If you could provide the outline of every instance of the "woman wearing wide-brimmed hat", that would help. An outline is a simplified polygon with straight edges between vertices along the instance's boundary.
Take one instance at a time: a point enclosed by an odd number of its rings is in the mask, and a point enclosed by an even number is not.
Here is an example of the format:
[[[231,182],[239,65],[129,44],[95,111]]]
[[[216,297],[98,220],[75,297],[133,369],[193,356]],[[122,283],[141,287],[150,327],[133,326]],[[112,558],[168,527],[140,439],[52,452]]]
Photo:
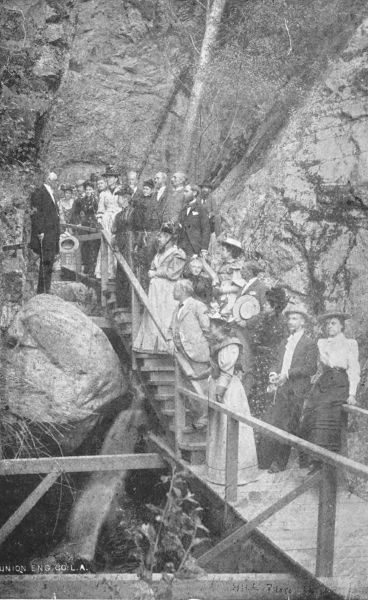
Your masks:
[[[326,330],[327,337],[318,340],[319,358],[319,367],[309,399],[304,410],[302,422],[301,434],[310,441],[332,451],[339,452],[341,447],[341,433],[343,422],[342,406],[344,403],[355,404],[355,397],[360,378],[359,352],[357,341],[346,337],[344,333],[346,320],[351,316],[338,310],[325,313],[319,318]],[[318,462],[313,461],[312,469],[319,467]]]
[[[209,399],[222,403],[228,408],[245,416],[250,416],[250,411],[246,394],[241,381],[235,373],[235,369],[241,350],[241,343],[239,339],[231,336],[231,325],[230,320],[218,311],[214,310],[209,313],[210,323],[210,336],[213,342],[210,346],[211,356],[211,375],[209,381]],[[227,428],[227,415],[216,411],[210,411],[208,424],[207,445],[207,477],[210,482],[225,485],[226,446]],[[240,422],[239,427],[238,469],[238,483],[243,484],[249,482],[255,473],[257,466],[257,456],[253,428]]]

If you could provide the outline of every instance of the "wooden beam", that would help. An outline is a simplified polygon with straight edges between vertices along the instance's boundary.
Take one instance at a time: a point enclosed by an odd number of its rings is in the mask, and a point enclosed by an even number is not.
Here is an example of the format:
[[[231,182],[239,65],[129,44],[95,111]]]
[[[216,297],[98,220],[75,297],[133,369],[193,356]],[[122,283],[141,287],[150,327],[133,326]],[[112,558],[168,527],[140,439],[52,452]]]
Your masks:
[[[316,577],[333,577],[333,571],[336,509],[337,480],[335,467],[324,464],[321,475],[319,498],[317,541],[316,570]]]
[[[185,426],[185,416],[186,412],[185,401],[181,395],[177,392],[177,388],[181,381],[182,374],[179,366],[176,360],[175,362],[175,388],[174,392],[175,396],[175,413],[174,417],[175,431],[175,453],[177,458],[181,458],[180,445],[182,441],[182,433]]]
[[[1,575],[0,580],[0,597],[4,599],[8,598],[47,599],[53,598],[64,599],[77,598],[104,599],[114,599],[142,597],[145,584],[136,575],[103,573],[99,574],[81,573],[60,573],[45,574]],[[205,600],[265,600],[265,598],[283,600],[302,600],[315,597],[311,592],[310,584],[289,574],[251,573],[244,574],[210,574],[191,579],[177,579],[173,582],[172,593],[172,600],[187,600],[191,598],[199,598]],[[161,575],[154,573],[152,587],[156,592],[161,579]]]
[[[363,416],[368,417],[368,410],[362,408],[354,405],[343,404],[342,409],[347,413],[359,415]]]
[[[0,530],[0,546],[31,510],[45,493],[46,493],[55,482],[61,474],[59,469],[54,468],[41,482],[24,501],[5,523]]]
[[[317,472],[301,484],[271,505],[256,516],[247,523],[236,530],[201,556],[198,560],[199,565],[203,567],[207,566],[210,562],[237,542],[242,541],[247,537],[261,524],[274,514],[282,509],[299,496],[315,485],[320,481],[321,474]]]
[[[282,430],[254,417],[241,415],[231,410],[224,405],[207,399],[204,395],[200,395],[182,387],[178,387],[179,392],[188,396],[201,400],[204,404],[237,420],[248,425],[269,437],[273,438],[302,450],[308,454],[323,462],[346,469],[351,472],[365,479],[368,479],[368,466],[360,463],[331,451],[325,449],[317,445]]]
[[[225,498],[226,502],[237,501],[238,472],[238,462],[239,440],[239,422],[235,419],[228,417],[227,420],[227,429],[226,452],[226,463],[225,474],[226,478],[225,491]]]
[[[60,457],[44,457],[32,459],[12,459],[0,460],[0,475],[17,475],[26,474],[49,473],[56,468],[64,472],[86,472],[109,471],[122,471],[140,469],[157,469],[165,467],[165,463],[159,454],[155,453],[143,453],[141,454],[129,454],[78,456]]]

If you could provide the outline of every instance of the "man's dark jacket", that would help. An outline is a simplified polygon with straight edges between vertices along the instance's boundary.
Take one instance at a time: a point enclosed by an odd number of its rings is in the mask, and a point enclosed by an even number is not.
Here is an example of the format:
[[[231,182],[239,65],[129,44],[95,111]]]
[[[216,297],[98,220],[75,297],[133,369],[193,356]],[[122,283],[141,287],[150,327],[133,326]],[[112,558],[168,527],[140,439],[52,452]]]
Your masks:
[[[42,244],[43,255],[56,256],[59,252],[60,222],[58,209],[51,196],[45,186],[41,186],[32,193],[30,201],[32,211],[31,218],[31,232],[30,247],[39,255],[41,250],[38,235],[44,232],[44,238]]]
[[[309,392],[311,385],[310,379],[317,372],[318,350],[317,344],[309,337],[304,332],[296,346],[293,355],[286,384],[283,384],[291,390],[297,398],[304,398],[305,394]],[[277,359],[272,366],[270,371],[279,374],[281,370],[287,342],[287,338],[280,343]]]
[[[209,245],[210,237],[210,226],[208,212],[199,202],[195,202],[195,203],[187,205],[180,211],[179,222],[182,227],[179,240],[179,245],[189,257],[194,254],[199,254],[202,249],[207,250]],[[189,213],[187,213],[189,208]]]

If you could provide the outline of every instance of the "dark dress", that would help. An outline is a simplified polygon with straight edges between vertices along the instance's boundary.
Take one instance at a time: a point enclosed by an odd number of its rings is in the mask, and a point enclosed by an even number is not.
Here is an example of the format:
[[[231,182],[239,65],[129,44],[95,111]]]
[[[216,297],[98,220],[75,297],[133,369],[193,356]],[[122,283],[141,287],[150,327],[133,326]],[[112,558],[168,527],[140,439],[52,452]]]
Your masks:
[[[98,226],[96,215],[98,208],[98,199],[93,195],[92,197],[82,196],[75,201],[74,212],[74,221],[75,223],[86,227],[97,228]],[[81,253],[82,263],[85,269],[86,274],[93,276],[94,274],[97,257],[100,246],[100,240],[89,240],[81,242]],[[83,232],[79,233],[83,236]]]
[[[277,357],[276,354],[281,342],[288,335],[287,322],[286,317],[281,313],[271,312],[269,313],[261,313],[252,319],[248,326],[248,338],[251,348],[253,356],[253,372],[254,382],[251,395],[249,400],[252,413],[256,418],[261,418],[270,406],[271,396],[266,391],[269,381],[269,375],[271,368]]]
[[[310,441],[332,451],[339,452],[341,448],[341,438],[342,428],[347,419],[342,410],[342,406],[347,400],[350,395],[355,396],[360,377],[359,352],[356,340],[346,338],[342,332],[333,338],[323,338],[318,341],[320,356],[319,376],[313,387],[304,408],[301,429],[301,435]]]
[[[346,371],[334,368],[324,367],[323,372],[313,387],[310,398],[304,410],[300,433],[301,437],[332,451],[339,452],[341,448],[341,431],[344,420],[343,421],[342,405],[346,402],[349,392],[349,383]]]
[[[118,249],[131,267],[133,266],[132,257],[133,241],[132,224],[134,216],[134,208],[130,202],[127,206],[123,207],[121,211],[115,216],[112,226],[112,233],[115,237],[115,242]],[[116,286],[117,306],[129,306],[131,302],[131,297],[129,280],[118,262],[116,277]]]

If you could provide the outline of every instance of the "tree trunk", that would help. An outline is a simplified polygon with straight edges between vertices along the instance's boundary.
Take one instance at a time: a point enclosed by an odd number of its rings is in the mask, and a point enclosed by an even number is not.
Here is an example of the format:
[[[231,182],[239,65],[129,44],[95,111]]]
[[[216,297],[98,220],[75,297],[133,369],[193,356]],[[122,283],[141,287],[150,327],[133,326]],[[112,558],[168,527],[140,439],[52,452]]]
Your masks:
[[[180,170],[187,171],[189,166],[192,152],[192,144],[194,136],[196,124],[205,88],[207,69],[210,62],[213,49],[216,41],[223,12],[226,4],[226,0],[213,0],[206,21],[206,27],[201,49],[199,61],[190,98],[186,116],[182,132],[182,151],[178,166]]]

